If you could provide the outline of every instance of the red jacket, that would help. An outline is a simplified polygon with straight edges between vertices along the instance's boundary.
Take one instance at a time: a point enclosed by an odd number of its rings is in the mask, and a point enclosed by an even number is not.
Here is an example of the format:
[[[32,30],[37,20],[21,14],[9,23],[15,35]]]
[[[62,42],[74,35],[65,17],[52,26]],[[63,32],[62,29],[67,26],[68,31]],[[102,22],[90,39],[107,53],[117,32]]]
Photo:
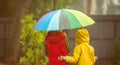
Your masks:
[[[68,55],[68,53],[66,47],[66,38],[63,32],[49,32],[47,36],[45,41],[47,49],[47,52],[48,56],[50,65],[68,65],[68,63],[60,61],[58,61],[58,57],[60,56],[64,56]]]

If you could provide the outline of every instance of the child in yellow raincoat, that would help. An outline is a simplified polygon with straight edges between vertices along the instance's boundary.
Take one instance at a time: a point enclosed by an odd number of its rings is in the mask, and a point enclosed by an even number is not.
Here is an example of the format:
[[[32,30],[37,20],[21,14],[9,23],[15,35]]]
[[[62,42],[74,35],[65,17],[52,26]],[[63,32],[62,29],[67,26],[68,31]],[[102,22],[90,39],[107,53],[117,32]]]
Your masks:
[[[75,37],[76,45],[74,49],[73,56],[62,56],[58,57],[58,60],[61,61],[65,61],[70,63],[74,63],[74,65],[93,65],[95,62],[97,58],[95,55],[94,48],[89,44],[90,40],[90,37],[87,29],[78,29],[75,35]]]

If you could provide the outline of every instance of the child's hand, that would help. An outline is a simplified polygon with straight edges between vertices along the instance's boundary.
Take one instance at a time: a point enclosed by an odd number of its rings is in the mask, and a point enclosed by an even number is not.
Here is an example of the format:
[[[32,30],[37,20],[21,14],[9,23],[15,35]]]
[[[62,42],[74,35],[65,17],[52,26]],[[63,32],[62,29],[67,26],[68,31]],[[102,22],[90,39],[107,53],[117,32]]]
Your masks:
[[[59,58],[58,56],[58,61],[64,61],[64,56],[60,56]]]
[[[97,61],[99,59],[96,55],[95,58]]]

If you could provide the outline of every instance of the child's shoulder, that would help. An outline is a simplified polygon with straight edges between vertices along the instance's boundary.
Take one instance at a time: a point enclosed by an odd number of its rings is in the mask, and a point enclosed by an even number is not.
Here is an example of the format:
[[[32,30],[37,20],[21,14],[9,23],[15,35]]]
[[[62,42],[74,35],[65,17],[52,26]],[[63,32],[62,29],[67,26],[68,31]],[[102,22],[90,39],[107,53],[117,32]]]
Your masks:
[[[83,45],[77,45],[74,47],[79,48],[83,47],[81,46]]]

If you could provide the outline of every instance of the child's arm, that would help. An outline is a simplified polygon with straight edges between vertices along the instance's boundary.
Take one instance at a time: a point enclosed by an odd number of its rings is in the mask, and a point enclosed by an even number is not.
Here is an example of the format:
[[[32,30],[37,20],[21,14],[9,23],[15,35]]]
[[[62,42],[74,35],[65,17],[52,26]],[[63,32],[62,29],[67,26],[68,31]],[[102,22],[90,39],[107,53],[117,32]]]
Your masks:
[[[79,46],[76,46],[74,49],[74,51],[73,56],[62,56],[58,57],[58,60],[61,61],[65,61],[71,63],[76,63],[78,60],[81,54],[81,50]]]

